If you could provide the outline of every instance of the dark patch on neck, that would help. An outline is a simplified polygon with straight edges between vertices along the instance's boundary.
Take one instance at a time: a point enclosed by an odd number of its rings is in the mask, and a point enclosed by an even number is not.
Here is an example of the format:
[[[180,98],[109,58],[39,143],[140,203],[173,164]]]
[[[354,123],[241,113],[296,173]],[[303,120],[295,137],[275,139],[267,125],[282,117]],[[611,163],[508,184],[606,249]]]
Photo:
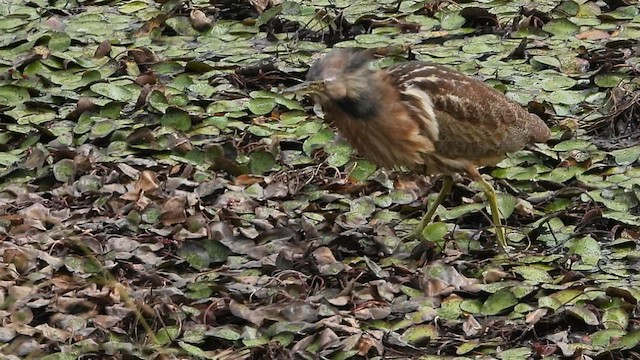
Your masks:
[[[375,96],[373,91],[367,91],[356,98],[350,97],[346,97],[334,100],[337,107],[343,112],[356,120],[367,121],[379,115],[381,105],[377,96]]]

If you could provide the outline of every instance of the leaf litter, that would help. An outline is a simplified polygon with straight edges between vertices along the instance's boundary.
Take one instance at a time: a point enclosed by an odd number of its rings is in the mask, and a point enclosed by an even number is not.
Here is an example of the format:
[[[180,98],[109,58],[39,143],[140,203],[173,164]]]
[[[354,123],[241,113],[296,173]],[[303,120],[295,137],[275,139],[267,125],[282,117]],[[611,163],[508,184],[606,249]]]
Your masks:
[[[86,357],[248,359],[320,358],[344,359],[385,358],[637,358],[638,249],[640,205],[637,130],[638,11],[636,1],[544,1],[532,8],[523,2],[497,5],[485,2],[345,2],[239,1],[192,2],[132,0],[111,6],[99,1],[79,7],[65,1],[0,3],[0,254],[0,354],[9,359],[53,359]],[[462,177],[424,232],[430,243],[418,244],[404,239],[441,186],[438,180],[384,171],[359,158],[307,102],[280,96],[277,90],[300,82],[312,61],[330,46],[373,48],[380,59],[373,64],[381,68],[410,58],[443,63],[488,82],[553,125],[553,141],[517,153],[489,170],[499,191],[501,212],[508,215],[509,237],[515,249],[509,258],[495,251],[485,204],[477,185]]]

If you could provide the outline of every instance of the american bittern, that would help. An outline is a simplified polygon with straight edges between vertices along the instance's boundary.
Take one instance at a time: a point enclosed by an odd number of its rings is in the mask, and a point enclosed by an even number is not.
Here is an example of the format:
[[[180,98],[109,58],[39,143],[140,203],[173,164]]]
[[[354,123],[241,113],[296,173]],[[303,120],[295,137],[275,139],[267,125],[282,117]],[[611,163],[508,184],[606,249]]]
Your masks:
[[[488,200],[499,246],[504,251],[507,244],[505,234],[502,228],[495,190],[478,172],[478,167],[497,164],[509,153],[523,149],[528,143],[545,142],[550,138],[550,130],[538,116],[531,114],[493,88],[479,81],[441,65],[415,61],[407,62],[381,70],[372,70],[369,66],[372,56],[371,52],[346,49],[334,49],[311,66],[306,82],[288,89],[287,93],[310,94],[315,102],[322,106],[326,119],[332,122],[358,153],[380,166],[391,169],[405,168],[425,175],[444,174],[444,179],[441,191],[412,234],[421,239],[424,227],[429,223],[437,208],[451,189],[454,173],[466,173],[481,186]]]

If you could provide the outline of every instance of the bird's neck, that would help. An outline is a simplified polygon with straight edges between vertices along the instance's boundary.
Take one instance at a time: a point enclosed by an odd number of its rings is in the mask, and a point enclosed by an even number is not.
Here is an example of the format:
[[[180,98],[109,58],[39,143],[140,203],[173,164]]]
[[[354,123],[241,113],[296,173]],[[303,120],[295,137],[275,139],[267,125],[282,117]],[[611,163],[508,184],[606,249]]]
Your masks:
[[[372,76],[365,79],[353,79],[348,85],[348,89],[347,96],[337,99],[333,99],[333,104],[342,112],[346,115],[356,120],[365,121],[372,119],[380,115],[382,108],[379,80]]]
[[[380,105],[372,94],[361,94],[358,98],[346,97],[338,100],[334,102],[335,106],[346,115],[356,120],[363,121],[377,117],[380,112]]]

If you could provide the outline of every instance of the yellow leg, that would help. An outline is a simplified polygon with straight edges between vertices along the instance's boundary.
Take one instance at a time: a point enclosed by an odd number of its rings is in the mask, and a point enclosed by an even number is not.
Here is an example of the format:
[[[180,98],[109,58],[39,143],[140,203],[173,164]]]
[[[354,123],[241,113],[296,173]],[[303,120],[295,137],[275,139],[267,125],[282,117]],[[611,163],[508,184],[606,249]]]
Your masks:
[[[453,179],[450,175],[445,175],[443,181],[442,187],[434,203],[428,205],[428,210],[423,217],[420,222],[414,230],[412,234],[412,238],[423,239],[422,234],[424,228],[428,225],[436,210],[438,206],[442,203],[444,199],[451,190],[453,183]]]
[[[501,221],[497,200],[497,196],[495,191],[491,184],[484,180],[479,173],[474,167],[472,172],[469,168],[469,173],[474,180],[479,183],[483,190],[489,202],[490,207],[492,215],[492,221],[494,225],[495,229],[499,247],[502,252],[506,253],[506,249],[507,243],[505,234],[502,226]]]

